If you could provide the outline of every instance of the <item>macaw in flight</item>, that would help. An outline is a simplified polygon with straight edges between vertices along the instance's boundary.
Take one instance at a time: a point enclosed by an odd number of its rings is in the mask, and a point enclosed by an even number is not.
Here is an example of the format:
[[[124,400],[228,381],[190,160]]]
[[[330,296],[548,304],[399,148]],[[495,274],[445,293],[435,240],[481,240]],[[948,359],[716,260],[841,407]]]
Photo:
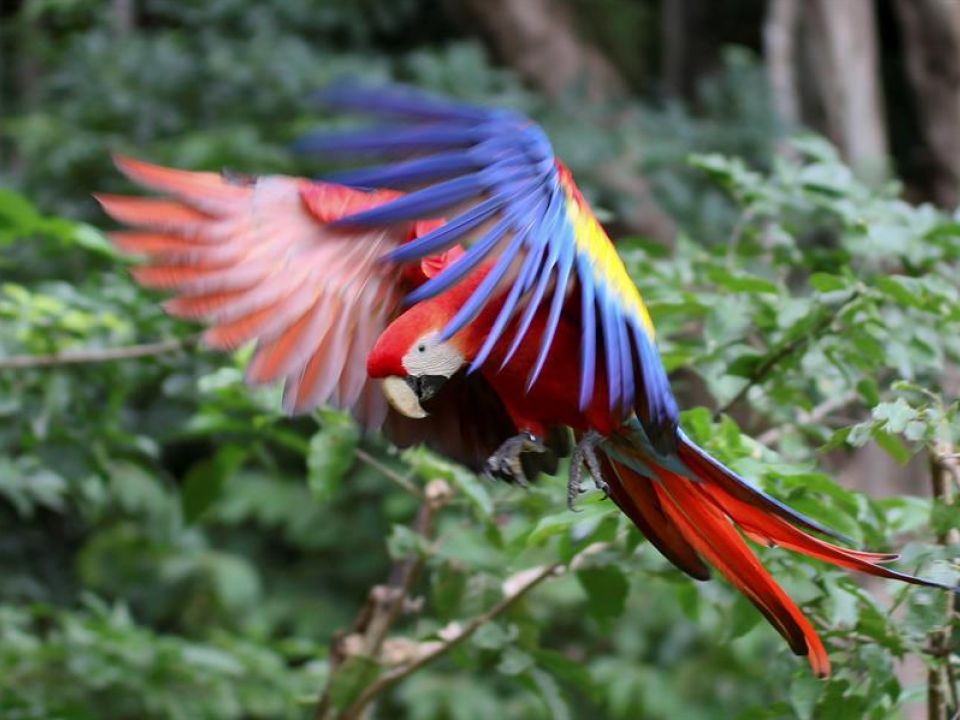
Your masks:
[[[111,236],[120,249],[149,257],[149,263],[132,271],[140,284],[177,293],[164,307],[175,316],[208,320],[207,345],[226,350],[257,342],[247,375],[254,384],[283,379],[285,407],[299,413],[324,403],[350,410],[367,429],[381,428],[398,446],[423,443],[471,468],[523,484],[541,471],[556,472],[558,456],[571,455],[567,502],[572,506],[588,475],[676,567],[697,580],[709,579],[711,564],[747,597],[821,677],[830,673],[829,657],[814,627],[761,564],[744,539],[783,547],[839,566],[921,585],[944,587],[885,567],[897,555],[848,549],[822,538],[844,539],[747,482],[689,440],[678,424],[678,408],[656,347],[652,320],[619,255],[540,127],[515,111],[477,107],[400,87],[377,88],[337,85],[320,94],[323,104],[380,121],[372,128],[310,134],[298,143],[299,150],[337,158],[378,157],[384,163],[340,172],[323,181],[283,176],[244,177],[169,169],[118,156],[115,163],[129,178],[170,198],[98,195],[105,212],[135,229]]]

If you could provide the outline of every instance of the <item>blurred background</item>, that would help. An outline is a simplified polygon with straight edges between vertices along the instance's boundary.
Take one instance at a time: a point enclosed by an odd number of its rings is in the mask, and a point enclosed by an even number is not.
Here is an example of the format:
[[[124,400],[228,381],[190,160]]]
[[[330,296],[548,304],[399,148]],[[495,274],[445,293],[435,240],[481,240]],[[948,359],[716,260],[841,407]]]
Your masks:
[[[288,142],[319,124],[340,123],[311,107],[310,92],[339,77],[406,82],[471,100],[522,109],[541,123],[625,254],[661,325],[664,354],[686,407],[710,407],[687,417],[720,454],[815,516],[880,549],[909,542],[910,570],[956,556],[953,448],[956,432],[958,200],[960,177],[960,4],[947,0],[253,0],[4,0],[0,9],[0,712],[3,718],[291,718],[311,716],[319,694],[346,705],[380,670],[366,666],[336,675],[336,641],[355,626],[369,590],[412,556],[422,563],[424,611],[402,620],[403,632],[419,642],[450,620],[472,616],[491,604],[512,574],[603,541],[590,565],[542,588],[437,665],[418,672],[379,699],[375,718],[926,718],[944,720],[956,710],[955,617],[942,595],[910,595],[870,594],[850,579],[772,555],[774,568],[827,632],[840,672],[830,684],[814,681],[751,607],[720,582],[698,588],[678,576],[600,503],[581,519],[562,512],[562,481],[546,479],[529,494],[487,485],[425,453],[399,454],[331,410],[292,420],[279,414],[275,389],[247,390],[241,379],[246,350],[229,359],[195,348],[197,328],[162,316],[156,296],[134,287],[100,228],[108,226],[89,193],[130,190],[109,162],[111,151],[186,168],[318,175],[324,167],[287,151]],[[403,486],[439,477],[457,490],[429,544],[412,532],[419,500]],[[839,486],[813,469],[814,458],[843,479]],[[740,434],[739,426],[781,453],[777,456]]]

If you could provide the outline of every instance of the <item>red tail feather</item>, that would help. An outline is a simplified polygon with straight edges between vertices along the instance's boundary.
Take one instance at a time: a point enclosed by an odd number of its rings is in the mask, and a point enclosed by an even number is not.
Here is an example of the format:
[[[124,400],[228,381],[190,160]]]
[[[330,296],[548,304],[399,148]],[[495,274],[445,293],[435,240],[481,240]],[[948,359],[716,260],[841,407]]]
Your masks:
[[[838,566],[878,576],[932,587],[944,587],[879,565],[896,559],[898,555],[851,550],[810,535],[799,527],[818,528],[817,524],[754,488],[681,436],[677,461],[689,470],[690,477],[680,473],[673,464],[657,462],[648,451],[624,438],[616,440],[617,455],[634,458],[635,462],[607,455],[603,467],[612,498],[650,540],[676,566],[699,580],[709,577],[704,560],[713,565],[756,605],[797,654],[808,655],[813,670],[820,676],[830,675],[830,661],[816,630],[759,561],[737,528],[757,543],[780,546]]]

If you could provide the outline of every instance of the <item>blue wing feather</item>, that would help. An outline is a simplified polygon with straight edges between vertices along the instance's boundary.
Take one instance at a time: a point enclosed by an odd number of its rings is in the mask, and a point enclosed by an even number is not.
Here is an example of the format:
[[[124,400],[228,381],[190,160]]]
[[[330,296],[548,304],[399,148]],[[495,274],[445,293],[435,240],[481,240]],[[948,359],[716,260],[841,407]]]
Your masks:
[[[581,368],[581,382],[579,404],[581,409],[585,409],[591,401],[595,380],[596,356],[596,323],[594,281],[592,272],[582,266],[590,262],[585,257],[581,256],[578,263],[581,297],[581,319],[582,331]]]
[[[573,265],[573,252],[567,252],[559,259],[554,294],[551,304],[548,317],[542,334],[540,350],[534,366],[528,378],[527,385],[528,390],[537,380],[552,346],[552,342],[559,324],[560,315],[563,307],[567,285]]]
[[[441,334],[441,339],[448,339],[461,329],[480,312],[504,277],[510,265],[517,255],[524,241],[524,235],[518,234],[512,240],[493,266],[468,299],[449,322]]]
[[[386,255],[385,259],[392,262],[407,262],[418,260],[446,249],[459,241],[463,237],[497,214],[502,207],[503,199],[499,194],[484,201],[425,235],[400,246]]]
[[[475,172],[484,165],[469,153],[462,150],[433,154],[432,155],[408,161],[332,173],[327,177],[328,181],[340,184],[361,187],[400,187],[442,179],[469,172]]]
[[[341,227],[374,226],[424,218],[441,213],[452,206],[469,200],[489,187],[486,177],[479,172],[448,180],[402,196],[395,200],[339,219],[330,224]]]
[[[515,331],[513,339],[501,363],[501,370],[511,360],[527,333],[534,317],[541,306],[541,302],[553,273],[553,269],[564,246],[562,242],[549,242],[549,237],[544,232],[540,234],[546,238],[549,251],[546,261],[536,281],[536,285]],[[554,195],[550,198],[548,213],[543,222],[544,227],[553,227],[557,220],[564,201],[559,196]],[[531,376],[539,376],[538,370]]]
[[[602,331],[607,369],[608,391],[608,406],[612,410],[617,407],[621,399],[621,383],[622,379],[621,358],[619,346],[619,334],[616,327],[620,319],[616,317],[610,293],[600,290],[600,313],[602,320]]]
[[[407,297],[407,302],[412,304],[434,296],[442,292],[466,276],[482,261],[505,236],[513,223],[508,216],[500,220],[484,235],[482,239],[471,246],[465,254],[444,270],[410,293]]]
[[[502,335],[508,323],[512,318],[520,297],[528,291],[539,265],[545,247],[542,243],[538,249],[529,253],[519,274],[516,282],[512,285],[507,297],[490,330],[488,335],[476,356],[471,363],[470,372],[476,372],[486,361]],[[529,227],[521,231],[525,234],[529,232]]]
[[[421,125],[410,127],[380,127],[369,129],[340,131],[322,130],[306,134],[291,144],[293,151],[308,153],[321,153],[335,157],[363,154],[389,155],[396,153],[405,153],[469,147],[481,136],[477,127],[473,125]]]
[[[342,83],[319,94],[317,100],[335,109],[353,111],[390,121],[386,127],[310,134],[297,143],[297,149],[337,156],[376,155],[398,161],[335,174],[332,179],[348,185],[409,189],[406,195],[334,222],[342,226],[376,226],[440,216],[452,208],[464,208],[440,227],[393,250],[383,257],[391,262],[411,262],[442,251],[459,242],[468,246],[466,254],[415,290],[407,299],[415,303],[441,293],[463,280],[486,259],[493,259],[492,266],[442,333],[445,338],[459,331],[493,300],[501,304],[488,336],[471,364],[471,372],[484,364],[513,321],[516,328],[500,367],[508,364],[526,338],[538,312],[546,312],[537,357],[528,376],[528,388],[538,381],[573,288],[579,292],[581,343],[579,402],[582,409],[592,402],[599,351],[607,379],[610,409],[636,409],[651,438],[676,435],[678,410],[640,305],[623,300],[622,288],[613,289],[603,274],[609,265],[609,247],[597,255],[597,244],[609,240],[577,236],[583,227],[574,225],[575,216],[551,144],[542,129],[516,112],[486,109],[403,88],[372,88]],[[495,227],[481,232],[482,227],[495,218]],[[504,288],[510,267],[518,268]],[[549,301],[546,296],[551,281],[555,284]]]
[[[616,327],[621,355],[621,367],[623,370],[623,396],[625,400],[632,399],[636,397],[636,383],[634,373],[633,353],[629,341],[627,327],[623,322],[618,322]]]

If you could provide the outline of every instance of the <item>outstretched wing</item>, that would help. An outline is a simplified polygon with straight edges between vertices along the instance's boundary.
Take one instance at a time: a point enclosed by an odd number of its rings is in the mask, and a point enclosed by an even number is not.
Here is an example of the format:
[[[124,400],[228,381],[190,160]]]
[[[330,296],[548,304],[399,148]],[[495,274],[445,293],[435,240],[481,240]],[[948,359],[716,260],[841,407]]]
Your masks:
[[[100,195],[96,197],[110,216],[138,229],[111,235],[121,249],[149,257],[149,264],[132,270],[140,284],[177,293],[164,307],[179,317],[209,320],[213,325],[203,336],[208,346],[229,350],[256,339],[257,349],[247,371],[249,381],[261,383],[284,379],[284,407],[295,413],[327,402],[352,411],[368,428],[381,425],[388,411],[381,391],[366,377],[366,357],[381,332],[398,311],[408,284],[401,267],[381,262],[381,257],[411,237],[411,225],[348,231],[329,226],[332,220],[380,204],[398,195],[387,191],[372,193],[290,177],[274,176],[232,181],[220,174],[174,170],[125,158],[115,158],[119,169],[134,181],[167,194],[174,199]]]
[[[598,362],[606,376],[611,410],[636,411],[653,440],[673,438],[678,411],[655,345],[652,323],[641,297],[612,244],[574,184],[569,172],[556,158],[544,131],[526,117],[510,111],[478,108],[403,88],[369,88],[341,85],[320,93],[320,100],[333,108],[362,113],[386,120],[387,124],[368,129],[310,134],[296,143],[299,150],[349,157],[376,155],[394,159],[386,164],[337,173],[329,179],[350,186],[405,189],[410,192],[378,206],[346,215],[335,223],[343,227],[380,228],[420,218],[448,215],[448,223],[390,252],[388,258],[401,263],[428,256],[459,243],[470,245],[465,255],[407,296],[412,303],[441,293],[488,259],[492,268],[444,331],[447,337],[459,331],[495,297],[503,306],[471,369],[481,367],[509,329],[514,328],[506,363],[524,340],[537,311],[547,312],[547,322],[538,339],[540,352],[528,378],[528,387],[536,383],[551,346],[562,311],[580,313],[582,328],[580,403],[584,408],[593,398]]]
[[[119,168],[133,180],[176,199],[99,195],[98,199],[111,217],[139,229],[111,234],[119,248],[147,257],[147,264],[132,270],[136,278],[147,287],[171,290],[178,295],[164,305],[169,312],[180,317],[208,320],[213,326],[203,336],[209,346],[227,350],[255,340],[258,348],[247,370],[248,379],[259,384],[284,379],[284,402],[290,412],[302,412],[324,403],[351,410],[370,429],[382,426],[385,435],[400,446],[423,443],[476,470],[503,441],[519,432],[482,376],[458,377],[428,406],[429,418],[411,421],[387,407],[382,391],[366,378],[366,357],[382,330],[400,311],[404,293],[430,279],[463,253],[458,246],[403,267],[381,262],[382,254],[442,224],[442,220],[357,231],[330,228],[329,223],[345,214],[384,203],[398,194],[387,191],[368,193],[325,183],[279,176],[233,181],[218,174],[179,171],[125,158],[115,158]],[[530,477],[538,470],[553,471],[563,448],[552,443],[550,458],[537,457]]]

